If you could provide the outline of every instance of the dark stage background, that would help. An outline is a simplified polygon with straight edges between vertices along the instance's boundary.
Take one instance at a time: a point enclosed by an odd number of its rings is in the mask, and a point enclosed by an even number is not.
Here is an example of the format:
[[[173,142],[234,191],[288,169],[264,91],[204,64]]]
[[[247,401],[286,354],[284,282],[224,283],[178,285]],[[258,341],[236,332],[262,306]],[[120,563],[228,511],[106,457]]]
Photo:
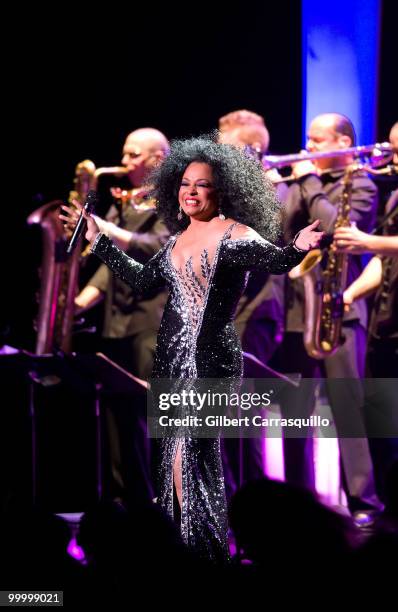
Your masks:
[[[125,135],[137,127],[154,126],[171,138],[206,132],[216,127],[219,116],[238,108],[248,108],[264,116],[271,135],[270,151],[277,153],[295,152],[301,148],[302,99],[300,2],[279,1],[273,4],[262,2],[238,2],[224,7],[207,3],[158,7],[150,2],[140,8],[130,5],[128,10],[117,7],[98,12],[98,7],[70,8],[66,14],[58,8],[42,10],[36,6],[10,20],[14,40],[9,49],[9,110],[4,116],[5,126],[12,130],[7,154],[12,180],[3,175],[3,183],[12,188],[3,207],[3,290],[0,329],[3,342],[31,350],[35,344],[32,323],[35,310],[35,292],[38,285],[37,270],[41,254],[40,235],[36,228],[27,228],[25,219],[32,210],[54,198],[66,198],[72,184],[75,164],[86,158],[92,159],[97,166],[118,164]],[[397,119],[393,63],[396,27],[394,2],[385,2],[382,21],[381,58],[377,139],[386,140],[391,126]]]

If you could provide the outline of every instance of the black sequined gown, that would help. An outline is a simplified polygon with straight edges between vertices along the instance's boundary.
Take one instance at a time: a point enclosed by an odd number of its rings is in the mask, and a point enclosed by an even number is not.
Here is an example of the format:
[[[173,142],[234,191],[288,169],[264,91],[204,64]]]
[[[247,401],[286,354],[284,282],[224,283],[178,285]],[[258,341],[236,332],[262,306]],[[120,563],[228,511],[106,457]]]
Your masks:
[[[226,231],[217,246],[212,263],[206,250],[201,254],[200,275],[195,273],[191,256],[182,270],[176,270],[171,261],[171,252],[178,236],[171,237],[167,244],[144,266],[130,258],[101,233],[91,248],[116,274],[142,296],[167,285],[170,292],[159,331],[153,373],[153,377],[166,378],[239,378],[242,374],[242,350],[233,322],[236,305],[245,287],[250,270],[264,270],[274,274],[287,272],[302,260],[305,253],[291,244],[281,249],[263,239],[230,238],[234,223]],[[169,438],[161,440],[161,457],[159,469],[160,485],[159,503],[170,516],[174,517],[173,468],[177,445],[180,444],[182,463],[182,491],[181,530],[184,541],[204,556],[215,561],[222,561],[228,559],[227,526],[227,511],[220,451],[219,439],[187,438]]]

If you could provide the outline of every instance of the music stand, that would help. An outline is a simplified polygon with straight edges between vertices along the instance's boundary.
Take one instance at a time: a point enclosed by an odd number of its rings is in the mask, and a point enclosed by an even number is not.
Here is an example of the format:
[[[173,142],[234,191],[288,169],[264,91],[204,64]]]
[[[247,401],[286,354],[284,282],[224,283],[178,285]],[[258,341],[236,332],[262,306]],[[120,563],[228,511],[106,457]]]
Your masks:
[[[0,366],[4,359],[8,361],[8,366],[18,371],[30,383],[29,398],[29,412],[31,423],[32,462],[32,497],[35,504],[37,496],[37,464],[36,441],[36,412],[34,392],[34,383],[47,387],[63,383],[79,393],[94,393],[96,433],[96,488],[98,499],[102,497],[103,488],[102,475],[102,453],[101,402],[103,393],[121,393],[145,396],[149,384],[134,376],[112,361],[102,353],[88,354],[50,354],[38,355],[19,350],[19,354],[0,356]]]
[[[294,379],[271,368],[252,354],[247,352],[243,352],[244,368],[244,378],[275,378],[285,382],[289,385],[296,387],[299,387],[300,383],[301,375],[297,375],[297,379]]]

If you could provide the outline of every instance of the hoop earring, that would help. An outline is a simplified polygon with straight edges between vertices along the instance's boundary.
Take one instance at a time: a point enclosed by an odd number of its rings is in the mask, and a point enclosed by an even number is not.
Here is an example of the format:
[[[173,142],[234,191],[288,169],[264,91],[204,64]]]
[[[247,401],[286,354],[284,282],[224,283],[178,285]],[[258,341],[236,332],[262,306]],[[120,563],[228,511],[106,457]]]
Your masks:
[[[224,214],[223,214],[221,209],[219,206],[218,212],[218,216],[220,220],[224,221],[226,218]]]
[[[182,210],[181,206],[179,206],[179,211],[177,215],[177,219],[180,221],[181,221],[183,217]]]

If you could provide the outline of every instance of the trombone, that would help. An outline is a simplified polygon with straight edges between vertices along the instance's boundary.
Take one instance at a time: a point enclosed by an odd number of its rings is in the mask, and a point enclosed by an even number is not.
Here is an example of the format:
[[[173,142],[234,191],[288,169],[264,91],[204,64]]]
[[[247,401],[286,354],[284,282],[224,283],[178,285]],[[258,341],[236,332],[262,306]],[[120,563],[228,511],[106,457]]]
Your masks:
[[[396,163],[390,164],[393,158],[395,152],[392,145],[388,142],[357,146],[344,149],[339,149],[312,153],[307,151],[294,154],[282,155],[272,155],[262,154],[252,149],[248,152],[257,157],[261,163],[265,171],[284,168],[291,166],[302,161],[314,161],[322,159],[341,157],[350,157],[358,160],[362,160],[362,169],[367,172],[378,175],[379,174],[389,175],[398,174],[398,166]],[[329,168],[319,171],[319,174],[323,174],[333,171],[345,170],[347,166],[352,164],[352,160],[349,162],[345,162],[340,166]],[[278,178],[272,183],[278,183],[296,180],[295,176],[292,174],[288,176]]]

